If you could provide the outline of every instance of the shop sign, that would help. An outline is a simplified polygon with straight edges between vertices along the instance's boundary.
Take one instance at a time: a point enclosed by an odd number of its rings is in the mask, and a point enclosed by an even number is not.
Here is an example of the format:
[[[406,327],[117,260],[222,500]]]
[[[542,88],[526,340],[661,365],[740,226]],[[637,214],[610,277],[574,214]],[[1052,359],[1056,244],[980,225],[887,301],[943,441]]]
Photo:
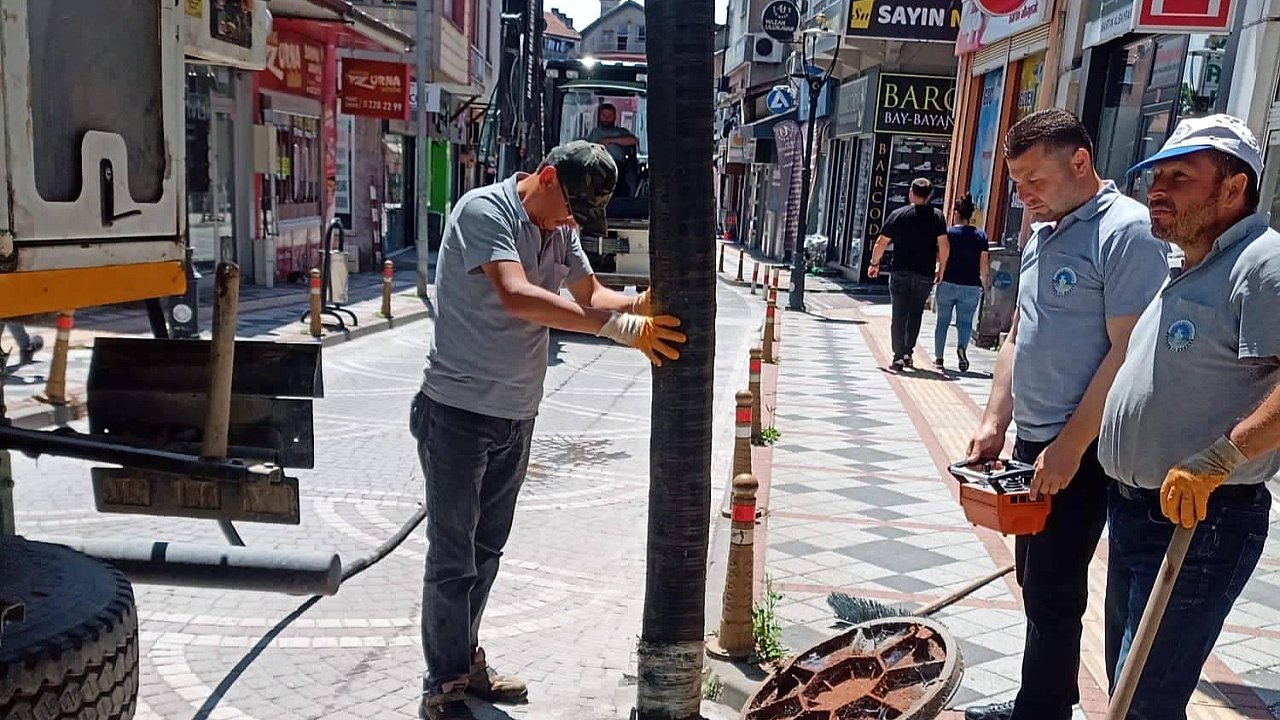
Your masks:
[[[1232,0],[1138,0],[1139,10],[1136,25],[1136,31],[1149,33],[1168,32],[1196,33],[1207,32],[1224,32],[1229,30],[1233,7]]]
[[[261,84],[264,89],[278,91],[312,98],[318,100],[322,98],[325,47],[300,35],[283,31],[274,31],[268,36],[267,51],[267,67],[261,74]]]
[[[726,162],[731,163],[747,163],[746,142],[740,127],[732,130],[729,134],[727,141],[727,146]]]
[[[890,172],[892,139],[891,135],[874,135],[871,160],[872,166],[868,185],[866,189],[868,201],[865,222],[864,245],[869,246],[877,240],[881,233],[885,217],[888,183]],[[870,252],[864,252],[860,264],[864,266],[860,271],[865,272],[865,265],[869,264]]]
[[[1135,27],[1135,0],[1088,0],[1089,6],[1083,46],[1087,48],[1099,45],[1132,32]]]
[[[870,84],[871,76],[864,76],[841,85],[838,95],[836,124],[835,131],[838,136],[862,134],[865,130],[868,104],[868,91]]]
[[[186,15],[196,18],[200,18],[203,17],[203,4],[204,0],[185,0],[185,9]]]
[[[879,78],[874,124],[875,133],[951,137],[954,125],[955,99],[955,76],[934,76],[882,73]]]
[[[764,33],[770,37],[781,42],[791,42],[800,25],[799,8],[789,0],[775,0],[764,8],[761,19],[761,27]]]
[[[342,112],[350,115],[388,119],[407,120],[409,115],[410,69],[408,64],[356,59],[344,59],[342,68],[341,103]]]
[[[853,38],[920,41],[955,42],[961,25],[961,0],[850,0],[850,9],[845,31],[845,36]]]
[[[956,44],[956,55],[959,56],[975,52],[987,46],[1043,24],[1049,20],[1050,0],[965,0],[962,12],[961,26]],[[996,13],[993,9],[1013,8],[1003,13]]]

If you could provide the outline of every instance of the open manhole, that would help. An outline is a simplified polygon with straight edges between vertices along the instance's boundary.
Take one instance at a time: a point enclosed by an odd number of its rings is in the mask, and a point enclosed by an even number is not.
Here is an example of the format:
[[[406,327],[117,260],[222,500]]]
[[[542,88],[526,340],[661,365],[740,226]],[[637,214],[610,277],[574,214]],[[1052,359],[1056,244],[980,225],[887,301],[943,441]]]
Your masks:
[[[930,720],[939,714],[961,683],[963,665],[957,643],[944,628],[923,618],[885,618],[861,624],[802,653],[771,676],[746,705],[745,720]]]

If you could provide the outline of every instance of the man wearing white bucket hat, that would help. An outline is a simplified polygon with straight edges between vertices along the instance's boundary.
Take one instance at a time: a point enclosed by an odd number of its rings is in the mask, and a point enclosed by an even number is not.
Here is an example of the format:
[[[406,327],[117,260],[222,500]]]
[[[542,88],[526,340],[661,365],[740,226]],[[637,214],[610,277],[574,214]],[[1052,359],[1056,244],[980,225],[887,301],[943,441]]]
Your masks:
[[[1107,473],[1119,481],[1111,488],[1106,630],[1107,664],[1113,686],[1119,676],[1176,524],[1197,529],[1127,716],[1131,720],[1181,720],[1227,615],[1259,561],[1267,533],[1271,497],[1265,483],[1280,470],[1280,243],[1280,236],[1258,210],[1263,161],[1257,140],[1243,122],[1226,114],[1183,120],[1160,151],[1130,170],[1146,174],[1153,235],[1176,245],[1186,254],[1182,273],[1168,281],[1137,322],[1125,360],[1107,397],[1099,442],[1099,458]]]

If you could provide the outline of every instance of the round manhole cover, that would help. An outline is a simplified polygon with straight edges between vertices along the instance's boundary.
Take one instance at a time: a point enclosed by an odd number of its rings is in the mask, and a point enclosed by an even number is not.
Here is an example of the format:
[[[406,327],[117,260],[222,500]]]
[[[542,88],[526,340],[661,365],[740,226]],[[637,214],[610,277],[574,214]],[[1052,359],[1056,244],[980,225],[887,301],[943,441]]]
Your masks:
[[[745,720],[926,720],[936,717],[961,682],[962,662],[957,645],[945,628],[922,618],[888,618],[861,624],[804,652],[771,676],[748,702]]]

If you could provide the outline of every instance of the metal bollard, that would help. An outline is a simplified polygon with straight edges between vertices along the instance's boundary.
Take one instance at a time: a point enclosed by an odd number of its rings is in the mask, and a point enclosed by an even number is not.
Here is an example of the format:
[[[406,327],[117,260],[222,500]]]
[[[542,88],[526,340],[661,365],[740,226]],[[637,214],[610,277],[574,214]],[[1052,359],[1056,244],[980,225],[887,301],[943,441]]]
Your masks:
[[[73,311],[63,311],[58,314],[56,323],[57,333],[51,361],[51,367],[49,377],[46,384],[44,401],[51,405],[60,406],[69,404],[66,394],[66,377],[68,360],[70,336],[73,325]]]
[[[391,307],[391,303],[393,284],[394,264],[391,260],[384,261],[383,272],[382,305],[381,315],[385,318],[389,320],[393,318]]]
[[[310,288],[310,333],[313,337],[317,338],[321,337],[322,333],[321,310],[322,306],[321,289],[321,272],[318,268],[311,271]]]
[[[735,476],[733,484],[732,526],[719,636],[708,643],[708,651],[714,656],[735,659],[748,657],[754,648],[752,616],[754,581],[754,531],[758,482],[751,473]]]
[[[753,404],[752,392],[744,391],[736,393],[735,436],[732,469],[732,476],[735,477],[752,472],[751,429],[751,408]]]
[[[739,250],[739,259],[736,278],[736,282],[743,282],[744,276],[745,250]]]
[[[720,244],[718,260],[718,273],[724,273],[724,259],[726,243],[722,242]]]
[[[208,404],[200,457],[207,459],[224,459],[227,451],[236,336],[238,301],[241,271],[235,263],[223,262],[218,265],[215,277],[213,322],[209,364],[210,374],[207,396]]]
[[[767,305],[763,334],[763,362],[770,363],[775,363],[774,345],[775,337],[775,332],[774,328],[776,309],[776,299],[770,298]]]
[[[750,294],[756,294],[759,280],[760,263],[756,262],[753,268]]]
[[[762,408],[761,385],[762,363],[762,350],[758,347],[752,347],[749,353],[749,391],[752,396],[750,431],[752,443],[760,443],[762,428]]]

